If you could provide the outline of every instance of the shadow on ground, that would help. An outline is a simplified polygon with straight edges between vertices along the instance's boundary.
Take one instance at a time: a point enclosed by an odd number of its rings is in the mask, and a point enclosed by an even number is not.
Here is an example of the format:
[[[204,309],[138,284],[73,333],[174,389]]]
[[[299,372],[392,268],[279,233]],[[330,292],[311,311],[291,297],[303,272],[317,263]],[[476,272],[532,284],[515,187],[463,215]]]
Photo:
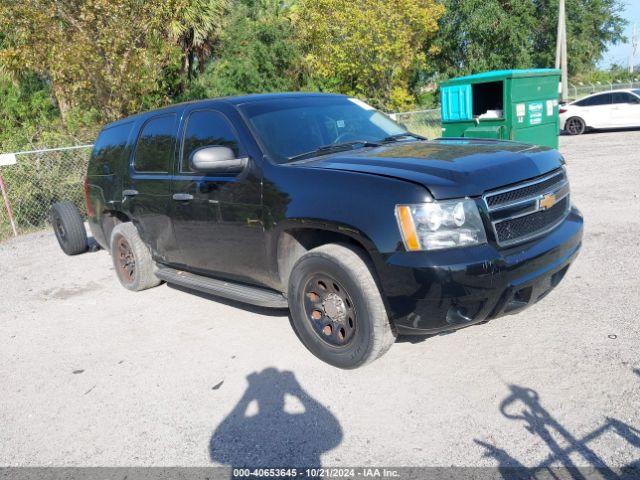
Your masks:
[[[534,390],[515,385],[509,385],[510,393],[500,404],[500,410],[503,416],[511,420],[524,422],[524,428],[533,435],[544,441],[549,450],[547,458],[537,466],[526,467],[504,449],[477,439],[473,441],[485,449],[485,457],[493,458],[498,464],[498,469],[504,479],[559,478],[570,478],[578,480],[595,478],[618,479],[640,479],[640,458],[625,466],[612,468],[589,446],[603,435],[614,433],[634,447],[640,449],[640,430],[617,419],[607,417],[602,425],[581,437],[576,437],[547,411],[540,402],[539,394]],[[579,462],[574,461],[579,457]]]
[[[209,450],[211,460],[234,468],[305,467],[317,468],[321,466],[321,455],[341,444],[343,434],[339,422],[330,411],[304,391],[292,372],[268,368],[259,373],[252,373],[247,378],[249,385],[239,402],[213,433],[210,441]]]

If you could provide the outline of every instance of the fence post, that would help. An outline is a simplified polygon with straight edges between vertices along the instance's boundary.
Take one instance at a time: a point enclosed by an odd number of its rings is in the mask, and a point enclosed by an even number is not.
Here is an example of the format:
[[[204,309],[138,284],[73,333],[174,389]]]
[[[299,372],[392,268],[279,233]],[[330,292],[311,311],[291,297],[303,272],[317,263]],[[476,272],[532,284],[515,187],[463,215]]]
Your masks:
[[[3,198],[5,206],[11,225],[13,231],[14,237],[18,236],[17,230],[13,216],[8,196],[2,175],[0,172],[0,188]]]

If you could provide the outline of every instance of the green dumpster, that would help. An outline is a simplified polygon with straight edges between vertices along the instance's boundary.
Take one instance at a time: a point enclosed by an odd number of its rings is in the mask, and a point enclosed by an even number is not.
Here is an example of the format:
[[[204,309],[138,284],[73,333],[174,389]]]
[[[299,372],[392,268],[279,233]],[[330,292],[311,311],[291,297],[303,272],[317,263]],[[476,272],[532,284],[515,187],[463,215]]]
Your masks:
[[[486,138],[518,141],[557,148],[559,131],[558,106],[560,71],[552,69],[533,69],[531,70],[511,70],[493,71],[450,80],[440,85],[442,128],[442,137]]]

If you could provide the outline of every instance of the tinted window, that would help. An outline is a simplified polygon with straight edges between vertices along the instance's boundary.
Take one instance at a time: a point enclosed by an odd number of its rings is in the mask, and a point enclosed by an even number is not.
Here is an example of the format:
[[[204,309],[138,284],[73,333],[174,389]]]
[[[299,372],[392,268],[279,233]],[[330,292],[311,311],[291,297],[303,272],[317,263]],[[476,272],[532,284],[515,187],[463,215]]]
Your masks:
[[[189,157],[197,149],[207,146],[225,146],[231,148],[237,158],[244,156],[243,152],[236,135],[228,120],[221,114],[217,112],[209,110],[195,111],[190,114],[188,118],[184,136],[184,142],[182,164],[182,171],[189,171]]]
[[[113,174],[118,168],[118,163],[124,162],[128,155],[127,142],[133,126],[132,122],[123,124],[104,129],[99,135],[94,145],[88,170],[88,175],[106,175]]]
[[[634,101],[635,97],[630,94],[626,92],[616,92],[612,94],[613,102],[615,104],[619,104],[634,103]]]
[[[175,143],[176,115],[174,114],[153,118],[145,124],[139,137],[136,145],[135,158],[134,163],[136,171],[143,172],[147,172],[164,173],[169,172],[174,155]]]
[[[597,95],[586,99],[581,102],[586,102],[582,106],[595,106],[608,105],[612,103],[612,94],[608,93],[608,94]]]
[[[283,164],[298,155],[313,151],[323,146],[356,141],[378,142],[392,135],[399,135],[408,132],[389,118],[361,101],[344,97],[296,97],[292,98],[248,103],[241,107],[259,139],[273,159]]]

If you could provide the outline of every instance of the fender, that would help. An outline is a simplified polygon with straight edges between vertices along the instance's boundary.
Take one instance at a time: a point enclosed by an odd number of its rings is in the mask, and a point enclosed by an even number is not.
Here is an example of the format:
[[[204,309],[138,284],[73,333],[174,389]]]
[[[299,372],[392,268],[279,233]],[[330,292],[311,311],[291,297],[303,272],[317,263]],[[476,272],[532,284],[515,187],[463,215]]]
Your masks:
[[[404,249],[395,216],[395,205],[406,203],[423,203],[431,197],[425,187],[411,182],[380,175],[366,173],[315,169],[311,170],[303,165],[278,165],[265,163],[263,182],[263,199],[267,254],[271,259],[271,275],[275,283],[280,286],[280,276],[278,272],[278,248],[283,234],[290,230],[311,229],[349,238],[364,248],[378,266],[385,256]],[[372,202],[371,191],[376,196]]]

